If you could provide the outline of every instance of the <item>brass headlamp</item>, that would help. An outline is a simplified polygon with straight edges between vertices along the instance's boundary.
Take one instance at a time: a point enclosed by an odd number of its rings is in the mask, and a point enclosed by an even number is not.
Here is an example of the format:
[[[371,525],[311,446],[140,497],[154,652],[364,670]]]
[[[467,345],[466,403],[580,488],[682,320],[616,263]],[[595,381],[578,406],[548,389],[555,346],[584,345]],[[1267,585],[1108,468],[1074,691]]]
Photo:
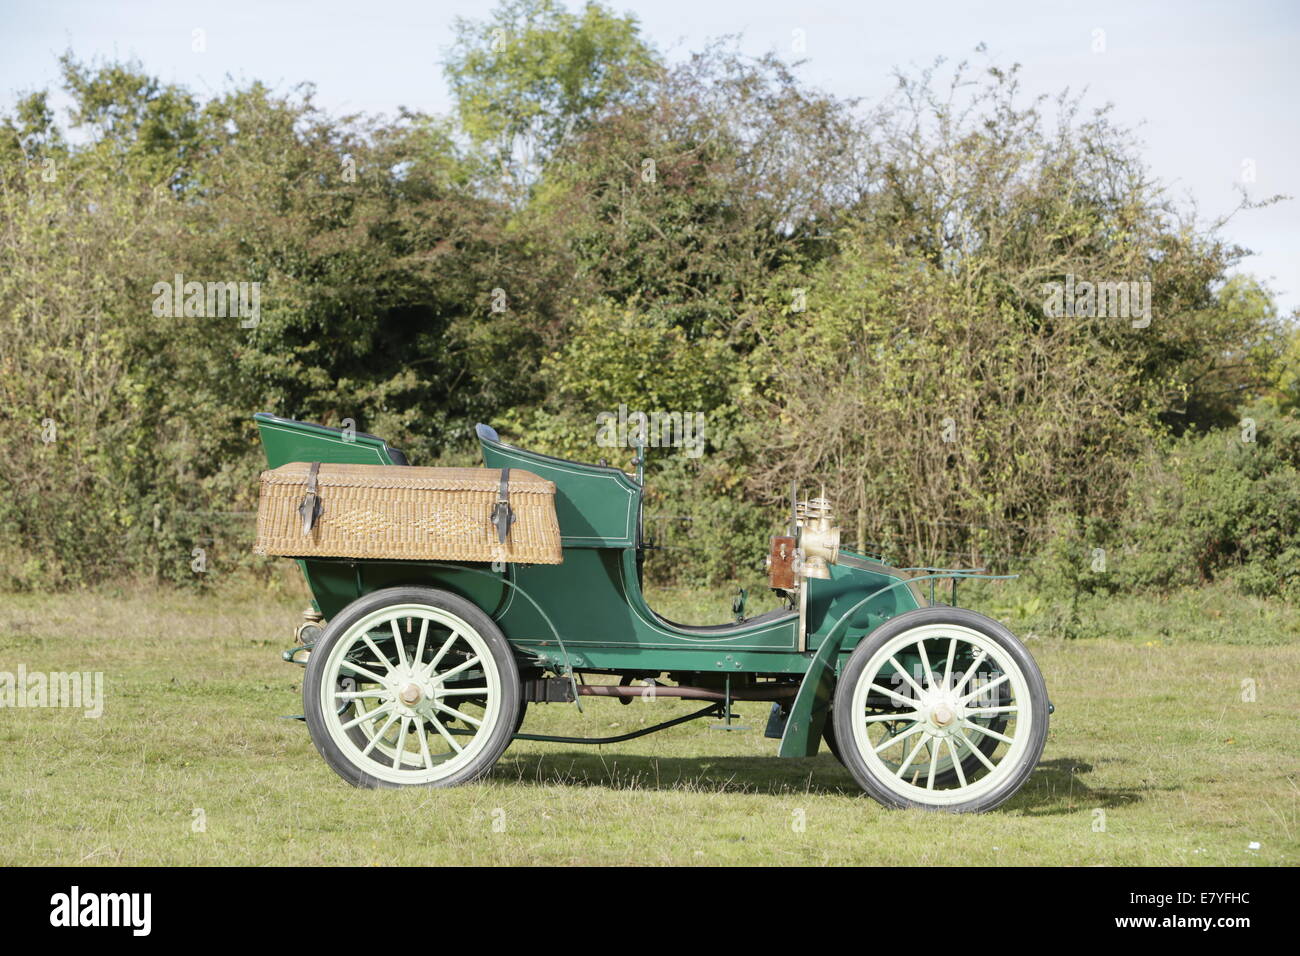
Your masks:
[[[800,575],[807,578],[830,579],[829,564],[837,563],[840,544],[840,529],[832,523],[832,509],[829,501],[823,496],[800,503],[796,510],[796,520],[800,530],[799,543],[802,559],[799,569]]]

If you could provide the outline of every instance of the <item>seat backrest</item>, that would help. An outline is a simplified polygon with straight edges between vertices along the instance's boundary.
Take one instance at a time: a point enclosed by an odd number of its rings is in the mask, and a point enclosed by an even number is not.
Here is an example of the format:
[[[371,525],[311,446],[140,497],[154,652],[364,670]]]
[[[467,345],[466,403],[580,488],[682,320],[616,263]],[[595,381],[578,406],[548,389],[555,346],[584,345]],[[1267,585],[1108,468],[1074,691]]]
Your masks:
[[[492,468],[515,467],[525,469],[556,484],[555,506],[563,547],[592,548],[623,548],[636,546],[642,489],[632,478],[617,468],[575,462],[517,448],[502,442],[494,428],[480,423],[475,430],[481,446],[485,466]]]
[[[253,415],[261,436],[269,467],[275,468],[288,463],[301,461],[343,464],[366,464],[407,465],[408,461],[403,453],[391,447],[380,437],[361,432],[346,432],[342,429],[294,420],[263,412]]]

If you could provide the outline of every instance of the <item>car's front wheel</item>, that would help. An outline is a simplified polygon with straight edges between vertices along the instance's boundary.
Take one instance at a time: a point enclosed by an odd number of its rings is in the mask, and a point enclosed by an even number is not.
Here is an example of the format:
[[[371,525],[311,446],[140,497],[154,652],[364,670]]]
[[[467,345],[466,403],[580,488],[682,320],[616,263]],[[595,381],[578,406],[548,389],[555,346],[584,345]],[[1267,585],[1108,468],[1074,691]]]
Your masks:
[[[1042,752],[1047,733],[1049,708],[1045,683],[1030,653],[1008,629],[981,614],[960,608],[934,607],[903,613],[867,636],[851,655],[838,684],[833,705],[834,734],[843,763],[866,792],[887,807],[976,812],[992,809],[1013,796],[1027,780]]]

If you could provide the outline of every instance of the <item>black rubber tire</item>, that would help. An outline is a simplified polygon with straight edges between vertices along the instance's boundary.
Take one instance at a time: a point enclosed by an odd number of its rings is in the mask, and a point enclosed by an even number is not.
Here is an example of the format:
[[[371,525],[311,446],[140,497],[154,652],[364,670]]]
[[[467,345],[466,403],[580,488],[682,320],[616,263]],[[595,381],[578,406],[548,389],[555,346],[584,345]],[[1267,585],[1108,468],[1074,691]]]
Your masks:
[[[999,622],[968,609],[947,607],[932,607],[907,612],[892,619],[871,633],[854,649],[840,677],[832,707],[836,738],[840,741],[853,741],[853,691],[870,659],[886,642],[915,627],[934,624],[956,624],[978,631],[1006,650],[1024,676],[1028,686],[1033,720],[1029,742],[1019,764],[1005,781],[991,792],[961,803],[941,805],[915,801],[893,791],[879,781],[855,745],[841,748],[840,759],[864,791],[876,801],[889,808],[940,810],[951,812],[983,812],[993,809],[1015,795],[1033,771],[1041,755],[1048,731],[1049,707],[1046,686],[1038,667],[1022,642]]]
[[[409,586],[383,589],[359,598],[332,619],[308,660],[303,686],[304,714],[313,743],[328,765],[345,780],[355,786],[374,789],[410,786],[449,787],[472,781],[487,774],[510,742],[519,723],[522,704],[522,688],[513,651],[501,631],[488,615],[472,603],[452,593],[431,588]],[[375,611],[392,604],[420,604],[450,612],[475,630],[488,646],[499,674],[502,697],[502,713],[485,747],[465,766],[446,778],[422,784],[403,784],[376,778],[347,758],[331,738],[325,726],[320,699],[324,667],[334,646],[352,626]]]

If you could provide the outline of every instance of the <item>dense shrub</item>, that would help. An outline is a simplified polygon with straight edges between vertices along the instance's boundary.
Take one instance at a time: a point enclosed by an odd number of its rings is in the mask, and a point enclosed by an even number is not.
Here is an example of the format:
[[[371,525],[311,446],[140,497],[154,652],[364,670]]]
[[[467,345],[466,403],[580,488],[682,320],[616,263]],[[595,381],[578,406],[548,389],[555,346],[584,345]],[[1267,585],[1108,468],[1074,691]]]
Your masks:
[[[754,573],[768,533],[783,525],[790,479],[832,495],[850,542],[910,563],[976,563],[1004,567],[1054,541],[1062,559],[1081,542],[1125,540],[1136,555],[1105,576],[1046,558],[1070,587],[1145,586],[1231,574],[1254,590],[1294,579],[1293,421],[1261,417],[1257,444],[1229,453],[1195,436],[1128,482],[1145,449],[1221,426],[1267,384],[1291,407],[1298,373],[1265,289],[1225,278],[1243,253],[1168,198],[1123,129],[1065,95],[1048,109],[1019,93],[1016,69],[966,67],[899,77],[898,95],[869,110],[811,88],[775,56],[749,59],[724,42],[671,65],[645,43],[634,20],[594,4],[573,15],[551,0],[509,0],[484,24],[462,23],[446,62],[458,119],[331,117],[314,106],[309,88],[278,93],[254,82],[205,98],[153,79],[137,64],[62,62],[71,120],[60,124],[40,91],[0,116],[0,587],[70,587],[130,574],[197,582],[195,549],[220,573],[246,563],[260,451],[249,417],[259,409],[383,434],[419,464],[472,460],[471,425],[490,419],[514,440],[549,452],[628,465],[631,449],[598,443],[598,414],[620,411],[704,416],[704,454],[650,449],[650,528],[671,549],[650,560],[654,578],[720,582]],[[1043,285],[1065,278],[1151,282],[1151,323],[1045,311]],[[262,283],[260,319],[152,313],[155,282],[185,280]]]
[[[1231,578],[1245,593],[1300,598],[1300,421],[1262,404],[1248,409],[1240,426],[1178,441],[1166,451],[1147,457],[1129,485],[1128,502],[1114,538],[1117,553],[1114,573],[1117,586],[1167,589]]]

